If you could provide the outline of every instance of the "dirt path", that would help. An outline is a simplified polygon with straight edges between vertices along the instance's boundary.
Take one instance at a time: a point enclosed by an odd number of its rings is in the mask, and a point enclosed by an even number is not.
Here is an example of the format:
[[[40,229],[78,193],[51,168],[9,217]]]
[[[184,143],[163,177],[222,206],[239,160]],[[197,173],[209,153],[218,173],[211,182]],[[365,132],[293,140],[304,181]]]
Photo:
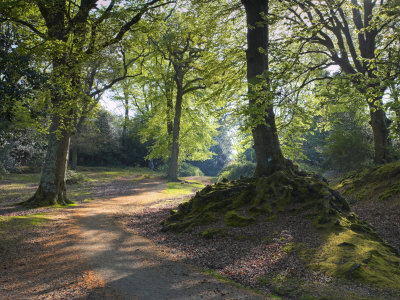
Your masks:
[[[133,195],[118,197],[101,201],[95,201],[75,210],[74,218],[80,230],[78,244],[81,253],[88,258],[93,270],[105,284],[104,288],[95,290],[88,298],[93,299],[109,299],[111,294],[113,298],[128,299],[263,299],[261,296],[220,282],[213,278],[201,273],[193,267],[171,259],[168,255],[168,249],[161,249],[149,240],[131,233],[126,230],[118,219],[136,210],[151,206],[169,197],[163,191],[166,187],[165,183],[156,179],[138,182]]]

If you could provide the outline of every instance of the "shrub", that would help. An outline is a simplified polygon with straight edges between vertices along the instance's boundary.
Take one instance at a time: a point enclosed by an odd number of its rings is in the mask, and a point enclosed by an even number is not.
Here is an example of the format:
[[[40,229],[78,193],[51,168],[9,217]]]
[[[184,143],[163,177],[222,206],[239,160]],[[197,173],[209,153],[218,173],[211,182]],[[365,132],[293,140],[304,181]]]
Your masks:
[[[199,168],[188,163],[183,162],[183,163],[180,164],[178,171],[178,175],[179,177],[196,176],[204,176],[204,174]]]
[[[204,176],[204,173],[197,167],[192,165],[192,164],[184,162],[181,162],[178,169],[178,177],[198,176]],[[158,170],[159,172],[167,174],[168,172],[168,164],[164,164],[158,168]]]
[[[66,183],[69,184],[78,184],[89,180],[89,178],[85,175],[81,173],[75,172],[77,171],[68,170],[66,174]]]
[[[239,179],[241,177],[252,177],[255,170],[256,164],[252,162],[248,161],[244,161],[246,162],[233,162],[223,169],[218,177],[218,181],[220,181],[224,178],[231,180]]]

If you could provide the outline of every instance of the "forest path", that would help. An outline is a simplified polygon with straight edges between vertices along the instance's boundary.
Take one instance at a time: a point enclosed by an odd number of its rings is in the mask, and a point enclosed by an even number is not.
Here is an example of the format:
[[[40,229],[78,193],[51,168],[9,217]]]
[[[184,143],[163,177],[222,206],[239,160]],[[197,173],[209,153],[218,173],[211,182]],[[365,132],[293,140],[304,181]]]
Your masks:
[[[172,197],[164,192],[166,185],[165,181],[156,178],[135,182],[134,194],[130,195],[120,196],[105,200],[96,200],[74,210],[73,218],[76,222],[79,232],[77,240],[77,246],[83,256],[89,260],[94,272],[104,283],[104,287],[96,290],[89,295],[88,299],[244,299],[264,299],[264,297],[247,290],[237,288],[219,281],[202,273],[194,267],[175,260],[168,256],[168,249],[163,249],[147,239],[129,232],[123,225],[121,221],[124,217],[137,210],[153,206]]]

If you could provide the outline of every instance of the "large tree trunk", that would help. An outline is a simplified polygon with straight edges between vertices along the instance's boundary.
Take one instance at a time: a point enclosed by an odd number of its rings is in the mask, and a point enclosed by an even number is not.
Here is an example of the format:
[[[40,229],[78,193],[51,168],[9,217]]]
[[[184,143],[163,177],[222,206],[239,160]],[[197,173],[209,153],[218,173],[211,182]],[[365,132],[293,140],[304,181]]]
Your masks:
[[[252,131],[253,135],[255,152],[257,164],[255,174],[255,176],[267,175],[281,168],[284,164],[284,159],[280,148],[275,121],[275,116],[273,110],[273,100],[268,90],[268,81],[267,77],[268,67],[268,25],[264,17],[268,12],[268,0],[242,0],[246,13],[248,31],[247,36],[248,47],[247,52],[247,76],[249,87],[249,105],[252,113],[251,118],[255,123]],[[259,88],[260,84],[262,87],[261,92]]]
[[[373,132],[374,140],[374,163],[379,164],[390,162],[393,160],[392,151],[391,141],[389,136],[390,132],[389,133],[390,120],[388,119],[384,110],[376,107],[370,106],[370,118],[371,116],[370,124],[372,128]]]
[[[178,169],[179,147],[179,143],[180,125],[182,108],[183,94],[182,86],[178,86],[177,91],[175,107],[175,112],[173,128],[172,139],[172,150],[171,155],[168,172],[168,181],[173,182],[178,180]]]
[[[57,114],[52,116],[52,122],[48,137],[48,148],[42,170],[41,178],[39,186],[36,192],[29,200],[25,202],[26,205],[35,207],[53,205],[57,204],[64,205],[71,203],[67,198],[66,189],[66,184],[65,180],[68,160],[68,154],[70,142],[70,136],[65,130],[58,134],[57,133],[60,127],[60,118]]]

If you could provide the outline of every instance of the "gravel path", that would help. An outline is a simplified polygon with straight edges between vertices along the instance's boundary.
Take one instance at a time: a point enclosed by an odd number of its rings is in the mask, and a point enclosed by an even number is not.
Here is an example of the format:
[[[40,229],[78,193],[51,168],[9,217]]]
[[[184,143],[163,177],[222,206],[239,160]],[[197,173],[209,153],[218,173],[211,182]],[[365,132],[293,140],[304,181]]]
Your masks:
[[[96,199],[87,203],[82,203],[77,207],[65,209],[51,209],[3,211],[5,215],[26,215],[33,212],[48,212],[51,220],[39,226],[12,229],[8,234],[17,234],[19,238],[9,245],[0,245],[0,299],[156,299],[265,299],[265,297],[220,281],[201,272],[193,265],[183,263],[170,254],[167,248],[158,246],[148,239],[134,234],[124,226],[126,219],[139,210],[166,202],[172,196],[165,194],[166,182],[160,179],[147,179],[133,183],[130,178],[121,178],[116,186],[114,182],[98,188]]]
[[[138,183],[133,195],[117,197],[102,201],[96,201],[76,210],[75,217],[79,225],[81,238],[78,245],[82,252],[92,263],[94,272],[106,283],[104,290],[108,292],[113,291],[122,299],[263,299],[259,295],[224,284],[211,277],[204,275],[192,266],[170,259],[166,251],[162,251],[149,240],[138,235],[134,235],[123,229],[122,222],[118,222],[123,215],[128,215],[137,210],[163,200],[169,196],[162,192],[166,187],[164,182],[152,179]],[[89,299],[108,298],[97,291],[95,295],[90,295]]]

